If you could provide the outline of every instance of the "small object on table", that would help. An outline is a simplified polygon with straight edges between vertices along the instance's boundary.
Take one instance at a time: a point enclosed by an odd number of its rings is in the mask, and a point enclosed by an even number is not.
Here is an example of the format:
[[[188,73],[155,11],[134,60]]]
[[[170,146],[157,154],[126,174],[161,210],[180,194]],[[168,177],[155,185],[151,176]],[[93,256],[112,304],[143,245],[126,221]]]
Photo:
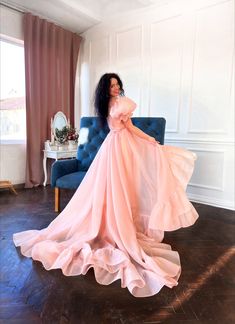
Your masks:
[[[0,181],[0,189],[7,188],[11,190],[9,191],[11,191],[16,195],[18,195],[11,182],[12,181],[5,180],[4,181]]]

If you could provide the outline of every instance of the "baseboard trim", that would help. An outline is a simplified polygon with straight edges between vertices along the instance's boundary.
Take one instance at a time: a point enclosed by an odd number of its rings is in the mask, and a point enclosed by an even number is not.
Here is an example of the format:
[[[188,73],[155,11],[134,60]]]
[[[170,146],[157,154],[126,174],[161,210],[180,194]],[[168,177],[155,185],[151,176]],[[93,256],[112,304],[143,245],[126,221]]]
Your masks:
[[[221,208],[225,209],[234,210],[235,210],[235,205],[233,201],[227,201],[220,199],[204,196],[194,194],[190,193],[187,193],[187,195],[190,201],[203,204]]]
[[[12,182],[12,184],[15,190],[16,188],[16,190],[19,189],[24,189],[25,185],[24,183],[20,184],[13,184]],[[0,191],[10,190],[8,188],[0,188]]]
[[[21,183],[23,184],[13,184],[14,188],[17,189],[23,189],[25,187],[25,183]]]

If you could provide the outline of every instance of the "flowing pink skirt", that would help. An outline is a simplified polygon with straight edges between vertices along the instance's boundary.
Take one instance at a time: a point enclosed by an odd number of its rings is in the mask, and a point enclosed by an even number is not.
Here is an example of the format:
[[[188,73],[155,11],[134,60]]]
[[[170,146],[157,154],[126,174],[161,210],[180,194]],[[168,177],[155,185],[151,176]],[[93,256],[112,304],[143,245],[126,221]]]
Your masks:
[[[13,238],[15,245],[21,247],[21,253],[26,256],[42,262],[45,269],[61,269],[64,275],[69,276],[85,275],[89,269],[93,266],[96,279],[100,284],[107,285],[118,279],[121,279],[121,287],[127,287],[131,294],[137,297],[144,297],[156,294],[165,285],[171,288],[176,285],[181,271],[179,255],[176,251],[172,251],[170,246],[162,242],[165,232],[192,225],[198,217],[197,212],[187,198],[185,190],[193,171],[195,155],[187,150],[170,146],[162,146],[138,137],[125,128],[118,131],[110,131],[79,187],[65,209],[51,222],[47,228],[40,230],[30,230],[14,234]]]

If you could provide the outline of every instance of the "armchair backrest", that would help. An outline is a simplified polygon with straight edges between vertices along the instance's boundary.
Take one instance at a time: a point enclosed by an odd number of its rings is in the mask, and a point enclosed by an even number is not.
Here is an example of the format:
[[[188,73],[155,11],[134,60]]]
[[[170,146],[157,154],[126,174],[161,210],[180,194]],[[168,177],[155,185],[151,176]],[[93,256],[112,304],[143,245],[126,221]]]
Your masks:
[[[87,171],[94,158],[103,142],[110,130],[107,123],[101,128],[98,117],[82,117],[80,123],[80,132],[79,143],[77,154],[77,158],[79,165],[79,171]],[[164,144],[165,130],[166,121],[164,118],[154,117],[133,117],[132,120],[133,124],[149,135],[153,137],[163,145]]]
[[[165,118],[159,117],[132,117],[131,119],[133,124],[149,135],[153,137],[158,141],[159,141],[162,146],[164,144],[165,134],[165,130],[166,122]]]

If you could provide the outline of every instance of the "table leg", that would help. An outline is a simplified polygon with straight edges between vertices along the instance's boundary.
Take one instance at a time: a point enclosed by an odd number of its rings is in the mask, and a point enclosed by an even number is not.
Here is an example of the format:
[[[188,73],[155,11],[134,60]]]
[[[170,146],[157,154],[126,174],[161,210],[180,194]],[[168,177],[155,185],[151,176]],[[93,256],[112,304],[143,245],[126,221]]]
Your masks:
[[[47,182],[47,170],[46,166],[47,158],[46,154],[44,152],[43,165],[44,175],[44,179],[43,186],[46,186]]]

